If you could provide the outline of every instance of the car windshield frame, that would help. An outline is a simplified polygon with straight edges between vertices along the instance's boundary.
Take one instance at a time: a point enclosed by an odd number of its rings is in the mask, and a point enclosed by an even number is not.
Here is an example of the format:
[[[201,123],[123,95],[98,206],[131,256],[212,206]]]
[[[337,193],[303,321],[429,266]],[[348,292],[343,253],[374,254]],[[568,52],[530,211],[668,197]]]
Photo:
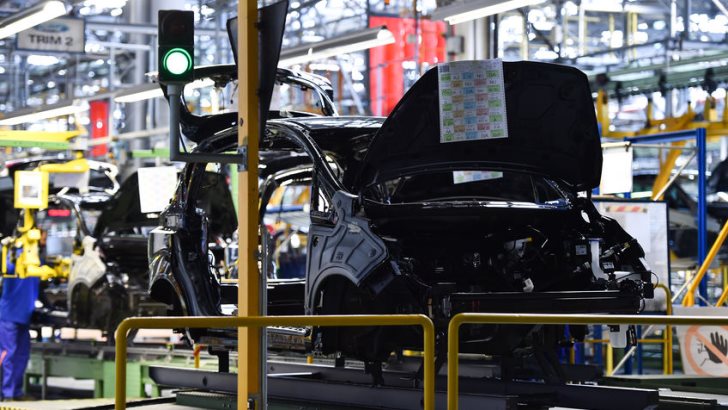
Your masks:
[[[529,171],[490,166],[475,167],[454,164],[445,166],[426,167],[402,173],[398,176],[379,181],[366,187],[363,194],[367,199],[390,205],[394,204],[443,203],[532,204],[537,206],[568,207],[572,199],[571,195],[553,178],[543,174]],[[511,182],[514,178],[527,179],[519,182],[530,184],[529,191],[520,194],[534,194],[530,197],[500,196],[483,194],[463,195],[470,188],[477,190],[487,185],[495,185],[489,182],[497,182],[501,184]],[[413,178],[422,178],[426,186],[422,186],[422,194],[433,195],[432,197],[415,197],[396,199],[391,194],[401,195],[402,192],[386,192],[382,189],[391,189],[397,184],[407,183],[412,184]],[[451,192],[456,195],[437,196],[437,191],[432,189],[432,184],[442,180],[448,174],[452,174],[452,182],[442,193]],[[547,200],[540,200],[544,189],[550,191]],[[434,179],[436,175],[440,177]]]

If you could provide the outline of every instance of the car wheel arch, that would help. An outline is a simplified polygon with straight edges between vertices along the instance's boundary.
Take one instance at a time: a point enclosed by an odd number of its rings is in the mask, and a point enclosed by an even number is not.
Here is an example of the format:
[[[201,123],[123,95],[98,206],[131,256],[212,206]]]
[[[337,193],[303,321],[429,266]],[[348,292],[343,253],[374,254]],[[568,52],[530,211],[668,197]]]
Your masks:
[[[170,311],[172,316],[186,316],[188,313],[187,305],[178,286],[172,277],[162,276],[154,280],[150,286],[149,294],[152,299],[161,303],[164,303],[171,307]]]

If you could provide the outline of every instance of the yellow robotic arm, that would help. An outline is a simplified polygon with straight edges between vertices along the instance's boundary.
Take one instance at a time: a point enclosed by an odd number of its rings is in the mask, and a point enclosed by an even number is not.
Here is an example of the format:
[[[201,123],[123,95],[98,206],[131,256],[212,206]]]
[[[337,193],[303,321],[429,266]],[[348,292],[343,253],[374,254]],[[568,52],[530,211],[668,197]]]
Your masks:
[[[21,278],[38,277],[44,280],[52,278],[67,278],[70,272],[71,262],[70,258],[61,258],[53,262],[52,266],[41,263],[39,250],[42,233],[36,226],[35,215],[40,206],[35,209],[16,201],[22,207],[23,225],[17,228],[18,236],[5,238],[2,242],[2,271],[3,277],[16,277]],[[89,162],[78,153],[76,158],[67,162],[58,164],[44,164],[35,169],[36,172],[47,173],[84,173],[90,171]],[[14,259],[15,272],[10,272],[8,264],[8,258]],[[18,196],[21,188],[17,177],[16,180],[16,197]],[[41,191],[47,196],[47,189]],[[41,203],[47,204],[47,197]],[[47,178],[43,179],[47,185]]]

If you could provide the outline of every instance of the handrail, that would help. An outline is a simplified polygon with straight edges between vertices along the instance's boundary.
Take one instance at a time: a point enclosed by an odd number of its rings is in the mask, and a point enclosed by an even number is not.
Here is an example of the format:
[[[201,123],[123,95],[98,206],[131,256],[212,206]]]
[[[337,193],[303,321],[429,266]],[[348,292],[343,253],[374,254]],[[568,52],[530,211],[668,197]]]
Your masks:
[[[458,378],[459,366],[458,362],[459,352],[459,331],[462,324],[524,324],[565,325],[572,324],[585,325],[592,324],[617,325],[628,323],[639,325],[657,325],[680,326],[690,325],[713,326],[728,326],[728,317],[690,316],[632,315],[602,315],[580,314],[552,314],[484,313],[461,313],[454,316],[449,322],[448,335],[448,388],[447,392],[448,400],[448,410],[454,410],[458,409],[459,382]]]
[[[724,289],[721,295],[715,305],[717,307],[721,307],[728,299],[728,284]]]
[[[697,273],[693,279],[683,299],[683,306],[694,306],[694,295],[703,278],[707,272],[715,257],[718,253],[723,243],[728,235],[728,221],[726,221],[723,226],[711,248]]]
[[[310,316],[273,316],[239,317],[131,317],[122,321],[116,331],[116,347],[115,368],[116,372],[115,391],[115,410],[122,410],[126,408],[126,376],[127,336],[130,329],[218,328],[263,327],[274,326],[340,326],[344,327],[359,326],[421,326],[423,330],[424,360],[424,410],[434,410],[435,388],[434,352],[435,348],[435,332],[433,322],[425,315],[413,315],[332,315]]]

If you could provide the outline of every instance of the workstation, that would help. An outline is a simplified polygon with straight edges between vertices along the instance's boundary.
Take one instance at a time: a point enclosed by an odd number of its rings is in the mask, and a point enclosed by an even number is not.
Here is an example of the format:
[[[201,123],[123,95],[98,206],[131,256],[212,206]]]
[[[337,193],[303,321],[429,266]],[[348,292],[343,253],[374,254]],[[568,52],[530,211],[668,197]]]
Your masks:
[[[728,3],[724,0],[344,0],[235,2],[224,0],[10,0],[0,3],[0,305],[1,410],[162,409],[509,409],[521,408],[646,409],[717,409],[728,407],[728,177]]]

